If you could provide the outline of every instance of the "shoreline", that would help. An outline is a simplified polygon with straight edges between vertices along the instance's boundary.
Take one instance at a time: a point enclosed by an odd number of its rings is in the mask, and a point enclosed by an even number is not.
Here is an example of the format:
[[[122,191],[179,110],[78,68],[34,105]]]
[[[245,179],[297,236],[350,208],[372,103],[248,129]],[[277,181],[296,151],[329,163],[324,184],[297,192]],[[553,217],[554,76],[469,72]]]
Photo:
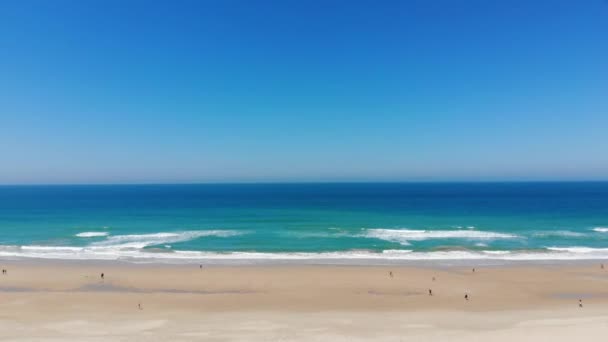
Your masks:
[[[12,257],[8,258],[0,256],[0,264],[32,264],[85,265],[97,265],[140,266],[159,267],[163,266],[172,267],[190,267],[200,265],[207,267],[299,267],[303,266],[328,267],[399,267],[422,268],[447,268],[470,267],[548,267],[598,265],[605,264],[608,269],[608,258],[572,259],[532,259],[516,260],[494,259],[384,259],[357,259],[342,259],[338,258],[332,259],[244,259],[176,259],[142,258],[128,259],[124,258],[112,259],[78,259],[23,257]]]

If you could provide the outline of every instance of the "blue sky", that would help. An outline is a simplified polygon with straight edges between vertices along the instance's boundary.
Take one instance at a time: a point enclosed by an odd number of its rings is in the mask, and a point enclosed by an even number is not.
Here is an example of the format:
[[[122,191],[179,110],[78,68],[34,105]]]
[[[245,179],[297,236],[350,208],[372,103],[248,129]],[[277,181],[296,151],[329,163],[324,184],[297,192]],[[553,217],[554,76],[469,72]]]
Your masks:
[[[424,1],[234,1],[71,1],[0,1],[0,183],[91,183],[329,181],[403,181],[608,179],[608,2],[603,0],[491,1],[428,0]]]

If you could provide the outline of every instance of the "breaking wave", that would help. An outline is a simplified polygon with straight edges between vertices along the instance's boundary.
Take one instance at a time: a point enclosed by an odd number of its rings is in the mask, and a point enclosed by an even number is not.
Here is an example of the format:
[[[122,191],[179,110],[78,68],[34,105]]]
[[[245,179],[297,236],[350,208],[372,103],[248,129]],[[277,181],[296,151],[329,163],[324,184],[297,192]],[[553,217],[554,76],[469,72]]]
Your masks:
[[[462,250],[448,250],[442,251],[420,252],[409,250],[386,250],[379,252],[363,250],[357,250],[313,253],[303,252],[270,253],[260,252],[228,252],[224,253],[197,251],[168,251],[141,249],[93,247],[45,246],[20,246],[0,245],[0,257],[78,260],[114,260],[144,262],[167,262],[190,263],[232,261],[241,264],[269,261],[297,261],[321,263],[349,263],[376,262],[439,261],[477,260],[498,261],[553,261],[576,260],[595,260],[608,259],[608,248],[568,247],[550,247],[542,250],[526,251],[486,250],[482,251]]]
[[[242,232],[231,230],[207,230],[203,231],[193,231],[171,232],[166,232],[147,234],[136,234],[109,236],[107,239],[97,242],[91,244],[90,247],[106,247],[129,248],[142,248],[153,245],[160,245],[164,244],[188,241],[202,237],[207,237],[211,236],[218,237],[229,237],[243,234]]]
[[[104,237],[109,235],[109,233],[107,232],[82,232],[75,235],[77,237],[87,238],[92,237]]]
[[[363,237],[380,239],[392,242],[397,242],[403,245],[409,245],[409,241],[419,241],[431,239],[459,239],[478,240],[509,239],[518,238],[517,235],[485,231],[467,230],[420,230],[398,229],[366,229],[362,235]]]
[[[565,230],[559,230],[555,231],[541,231],[531,234],[535,237],[567,237],[585,237],[587,234],[576,232],[569,231]]]
[[[602,248],[580,247],[547,247],[548,250],[560,252],[577,253],[585,254],[594,253],[608,253],[608,248]]]

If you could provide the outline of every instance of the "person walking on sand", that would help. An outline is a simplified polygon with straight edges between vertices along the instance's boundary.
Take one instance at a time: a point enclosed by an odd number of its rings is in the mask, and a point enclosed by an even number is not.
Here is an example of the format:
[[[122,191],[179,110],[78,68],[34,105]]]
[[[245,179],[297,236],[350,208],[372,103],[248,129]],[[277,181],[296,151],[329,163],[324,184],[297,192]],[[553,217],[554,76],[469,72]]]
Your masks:
[[[101,273],[101,279],[104,280],[104,273]]]
[[[469,297],[467,293],[465,293],[464,299],[468,301],[469,299]]]
[[[138,303],[138,308],[139,310],[143,310],[142,305],[141,307],[141,303]]]
[[[429,289],[428,292],[429,296],[430,296],[434,295],[432,293],[432,289]]]
[[[389,275],[392,279],[393,277],[393,272],[391,271],[390,270]]]
[[[582,300],[583,299],[579,299],[579,307],[582,308],[583,307]]]

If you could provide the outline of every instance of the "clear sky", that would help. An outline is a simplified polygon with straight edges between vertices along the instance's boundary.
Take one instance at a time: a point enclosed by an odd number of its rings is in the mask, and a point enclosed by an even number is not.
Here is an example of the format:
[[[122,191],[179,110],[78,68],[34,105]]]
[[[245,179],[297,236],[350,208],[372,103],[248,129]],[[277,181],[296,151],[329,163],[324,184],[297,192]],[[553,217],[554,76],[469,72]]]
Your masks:
[[[170,1],[0,0],[0,183],[106,183],[280,181],[396,181],[608,179],[608,4],[607,0],[401,1],[223,0]]]

